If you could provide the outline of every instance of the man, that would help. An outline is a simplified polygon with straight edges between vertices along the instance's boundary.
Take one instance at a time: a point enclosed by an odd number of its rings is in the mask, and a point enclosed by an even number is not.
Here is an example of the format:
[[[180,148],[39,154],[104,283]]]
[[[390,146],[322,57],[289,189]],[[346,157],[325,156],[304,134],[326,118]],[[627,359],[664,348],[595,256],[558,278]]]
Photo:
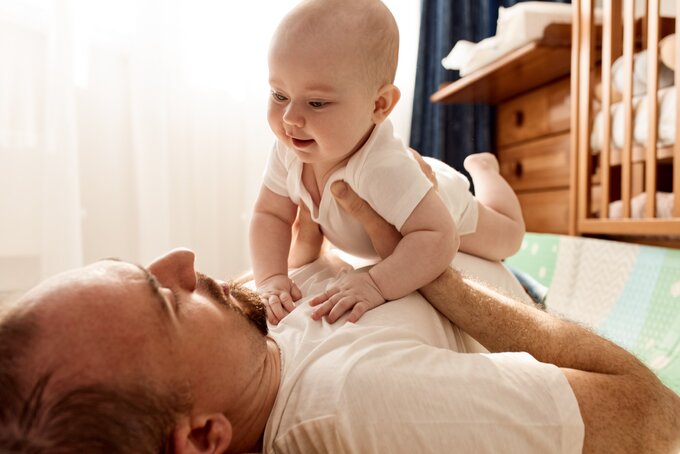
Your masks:
[[[175,250],[145,267],[109,260],[56,276],[31,290],[0,322],[0,452],[244,452],[264,449],[273,452],[439,452],[666,452],[680,450],[680,399],[630,354],[584,329],[487,290],[450,270],[421,290],[427,300],[491,352],[529,352],[537,361],[523,353],[463,354],[429,346],[433,343],[464,349],[465,337],[415,295],[388,303],[366,314],[358,324],[311,320],[312,308],[303,302],[267,337],[264,311],[255,294],[195,273],[191,251]],[[399,236],[340,182],[334,190],[342,206],[362,222],[379,251],[389,253]],[[338,273],[338,261],[324,258],[293,276],[309,288]],[[395,341],[409,361],[391,361]],[[421,380],[440,380],[439,385],[423,389]],[[411,329],[430,322],[430,332]],[[441,376],[421,368],[429,363]],[[314,356],[320,349],[328,354]]]

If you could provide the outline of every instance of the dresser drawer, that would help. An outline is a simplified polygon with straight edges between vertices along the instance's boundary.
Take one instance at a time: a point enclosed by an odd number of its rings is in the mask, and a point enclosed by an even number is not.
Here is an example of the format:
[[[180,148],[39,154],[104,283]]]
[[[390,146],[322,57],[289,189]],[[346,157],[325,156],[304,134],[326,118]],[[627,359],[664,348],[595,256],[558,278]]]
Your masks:
[[[568,77],[559,81],[499,105],[497,111],[497,144],[499,148],[552,134],[568,131],[570,127],[570,81]]]
[[[570,164],[570,134],[567,133],[527,142],[521,145],[499,149],[498,156],[501,174],[516,191],[553,188],[561,188],[569,186]]]
[[[521,193],[517,194],[522,209],[527,232],[539,232],[563,234],[568,234],[569,218],[569,189],[562,190]]]

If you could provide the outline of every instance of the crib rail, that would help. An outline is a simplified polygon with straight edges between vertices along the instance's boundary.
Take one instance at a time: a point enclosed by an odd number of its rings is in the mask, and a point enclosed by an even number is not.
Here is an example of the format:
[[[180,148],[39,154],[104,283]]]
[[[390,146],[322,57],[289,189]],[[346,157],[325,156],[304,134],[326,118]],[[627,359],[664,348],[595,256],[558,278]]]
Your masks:
[[[572,213],[570,234],[638,235],[669,236],[680,238],[680,101],[679,97],[680,77],[680,1],[676,2],[676,18],[672,21],[660,19],[660,0],[646,0],[646,9],[642,18],[635,18],[635,0],[602,0],[602,27],[595,28],[594,0],[582,0],[573,2],[572,61],[572,115],[576,117],[572,119]],[[675,139],[671,147],[658,147],[659,101],[659,43],[661,38],[675,30],[675,94]],[[635,144],[633,134],[636,102],[642,102],[634,99],[634,55],[647,49],[646,92],[644,96],[647,109],[648,132],[645,144]],[[612,140],[612,117],[609,113],[614,105],[613,63],[622,56],[623,85],[620,102],[623,108],[623,145],[616,147]],[[674,202],[670,216],[658,217],[657,194],[661,188],[673,194]],[[601,139],[598,154],[591,145],[595,117],[601,111]],[[643,201],[644,210],[641,214],[632,212],[633,199],[637,202]],[[612,217],[612,201],[620,205],[620,213],[616,218]],[[595,85],[600,83],[599,99],[595,99]]]

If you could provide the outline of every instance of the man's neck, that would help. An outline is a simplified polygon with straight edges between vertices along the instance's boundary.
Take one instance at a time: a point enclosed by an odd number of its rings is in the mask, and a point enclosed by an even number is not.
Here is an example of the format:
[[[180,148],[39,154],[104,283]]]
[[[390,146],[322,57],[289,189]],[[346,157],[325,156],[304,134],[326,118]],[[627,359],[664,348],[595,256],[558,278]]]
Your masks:
[[[255,391],[244,406],[237,421],[232,420],[234,437],[233,441],[229,448],[228,452],[260,452],[262,448],[264,430],[277,396],[281,378],[281,361],[280,350],[274,340],[267,338],[267,351],[261,372],[254,380]]]

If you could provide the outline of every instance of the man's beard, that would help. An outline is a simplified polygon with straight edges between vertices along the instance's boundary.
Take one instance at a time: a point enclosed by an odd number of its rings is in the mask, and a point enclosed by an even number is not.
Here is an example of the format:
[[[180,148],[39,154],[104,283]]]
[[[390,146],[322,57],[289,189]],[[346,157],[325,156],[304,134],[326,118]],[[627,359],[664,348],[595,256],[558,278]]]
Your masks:
[[[222,286],[218,284],[215,280],[204,274],[197,272],[197,287],[203,289],[220,304],[238,312],[246,318],[264,335],[268,334],[266,309],[257,293],[236,283],[229,283],[229,292],[231,296],[239,302],[239,305],[235,304],[226,297]]]
[[[230,283],[230,293],[240,304],[239,308],[248,319],[263,335],[267,335],[268,331],[266,306],[262,303],[260,296],[255,292],[241,285],[242,284]]]

